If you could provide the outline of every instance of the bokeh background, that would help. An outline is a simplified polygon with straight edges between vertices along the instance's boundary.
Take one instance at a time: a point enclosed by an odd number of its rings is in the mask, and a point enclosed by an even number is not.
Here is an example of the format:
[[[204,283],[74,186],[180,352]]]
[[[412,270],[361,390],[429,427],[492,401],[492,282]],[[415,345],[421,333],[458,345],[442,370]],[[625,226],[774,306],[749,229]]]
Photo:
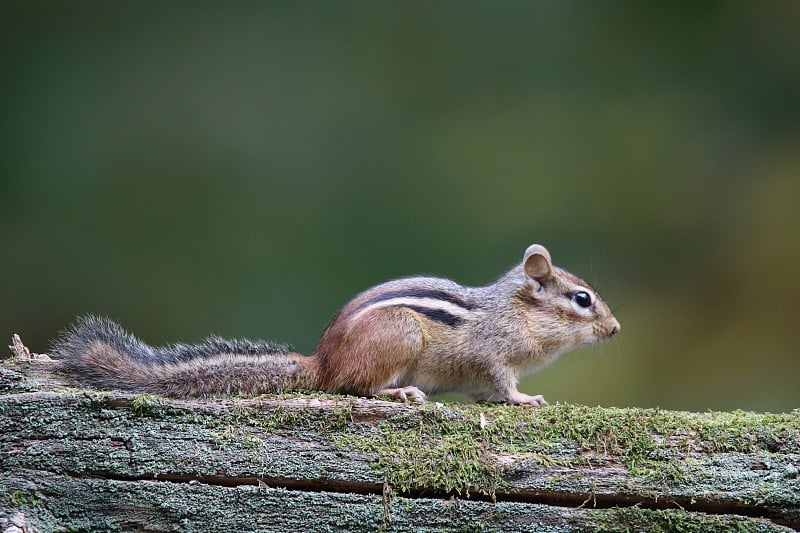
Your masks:
[[[18,333],[37,352],[76,315],[92,312],[111,316],[149,342],[195,341],[210,333],[277,339],[309,353],[333,313],[354,294],[385,279],[418,273],[440,274],[472,286],[487,283],[515,264],[532,241],[548,245],[556,263],[595,283],[623,323],[622,335],[605,345],[576,351],[523,382],[521,389],[557,401],[699,410],[714,409],[789,410],[800,406],[800,31],[800,3],[792,0],[761,2],[195,2],[5,3],[0,21],[0,228],[0,334]]]

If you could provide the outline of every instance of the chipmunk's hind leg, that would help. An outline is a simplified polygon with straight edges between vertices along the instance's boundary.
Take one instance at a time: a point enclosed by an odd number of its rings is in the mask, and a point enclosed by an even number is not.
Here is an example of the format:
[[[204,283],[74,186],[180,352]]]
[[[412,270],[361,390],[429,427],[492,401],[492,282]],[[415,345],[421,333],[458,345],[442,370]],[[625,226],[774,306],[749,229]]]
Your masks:
[[[327,338],[320,351],[320,364],[323,368],[323,387],[330,392],[343,392],[367,396],[385,395],[404,401],[411,399],[423,403],[427,394],[406,380],[411,379],[425,344],[424,331],[416,314],[411,310],[401,307],[388,307],[375,310],[361,317],[342,334]]]

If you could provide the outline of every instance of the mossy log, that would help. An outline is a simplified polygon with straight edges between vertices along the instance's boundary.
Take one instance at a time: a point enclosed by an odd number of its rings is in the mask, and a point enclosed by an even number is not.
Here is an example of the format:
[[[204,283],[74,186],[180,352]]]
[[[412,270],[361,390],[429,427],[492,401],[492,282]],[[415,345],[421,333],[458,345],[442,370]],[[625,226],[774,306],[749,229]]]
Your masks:
[[[420,406],[350,397],[314,394],[192,401],[76,388],[59,372],[57,363],[14,357],[0,364],[0,531],[454,531],[788,531],[800,527],[800,409],[786,414],[759,414],[743,412],[693,413],[646,409],[621,409],[559,404],[538,408],[480,404],[427,404]]]

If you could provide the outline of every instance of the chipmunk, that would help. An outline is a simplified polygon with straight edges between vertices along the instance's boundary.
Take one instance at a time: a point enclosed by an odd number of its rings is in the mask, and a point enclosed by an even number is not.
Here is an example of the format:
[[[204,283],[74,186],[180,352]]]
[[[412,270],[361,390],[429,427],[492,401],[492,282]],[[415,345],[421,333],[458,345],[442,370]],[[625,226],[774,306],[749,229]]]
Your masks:
[[[518,380],[550,363],[561,354],[576,347],[610,339],[620,331],[620,325],[608,307],[587,283],[553,264],[547,248],[534,244],[527,248],[521,262],[491,285],[474,288],[461,286],[450,280],[432,277],[411,277],[385,282],[358,294],[334,316],[310,357],[293,352],[287,345],[212,337],[197,345],[176,344],[152,348],[107,319],[91,316],[81,318],[54,343],[52,353],[64,361],[66,367],[88,385],[181,397],[271,393],[289,390],[313,390],[369,396],[389,396],[399,400],[424,402],[430,393],[463,392],[478,400],[539,406],[545,403],[541,395],[532,396],[517,391]]]

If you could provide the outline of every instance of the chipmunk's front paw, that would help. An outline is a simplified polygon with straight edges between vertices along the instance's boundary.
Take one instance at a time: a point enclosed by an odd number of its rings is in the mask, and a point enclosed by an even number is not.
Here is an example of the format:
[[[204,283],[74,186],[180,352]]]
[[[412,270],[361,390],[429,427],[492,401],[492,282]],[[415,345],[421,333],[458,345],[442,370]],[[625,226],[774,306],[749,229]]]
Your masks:
[[[406,402],[410,400],[420,404],[425,403],[427,396],[425,393],[416,387],[412,386],[408,386],[406,387],[389,389],[389,388],[379,391],[378,395],[382,395],[389,396],[401,401]]]
[[[533,396],[518,392],[509,395],[506,399],[506,403],[510,404],[521,405],[531,405],[536,407],[540,407],[547,404],[542,395],[537,395]]]

